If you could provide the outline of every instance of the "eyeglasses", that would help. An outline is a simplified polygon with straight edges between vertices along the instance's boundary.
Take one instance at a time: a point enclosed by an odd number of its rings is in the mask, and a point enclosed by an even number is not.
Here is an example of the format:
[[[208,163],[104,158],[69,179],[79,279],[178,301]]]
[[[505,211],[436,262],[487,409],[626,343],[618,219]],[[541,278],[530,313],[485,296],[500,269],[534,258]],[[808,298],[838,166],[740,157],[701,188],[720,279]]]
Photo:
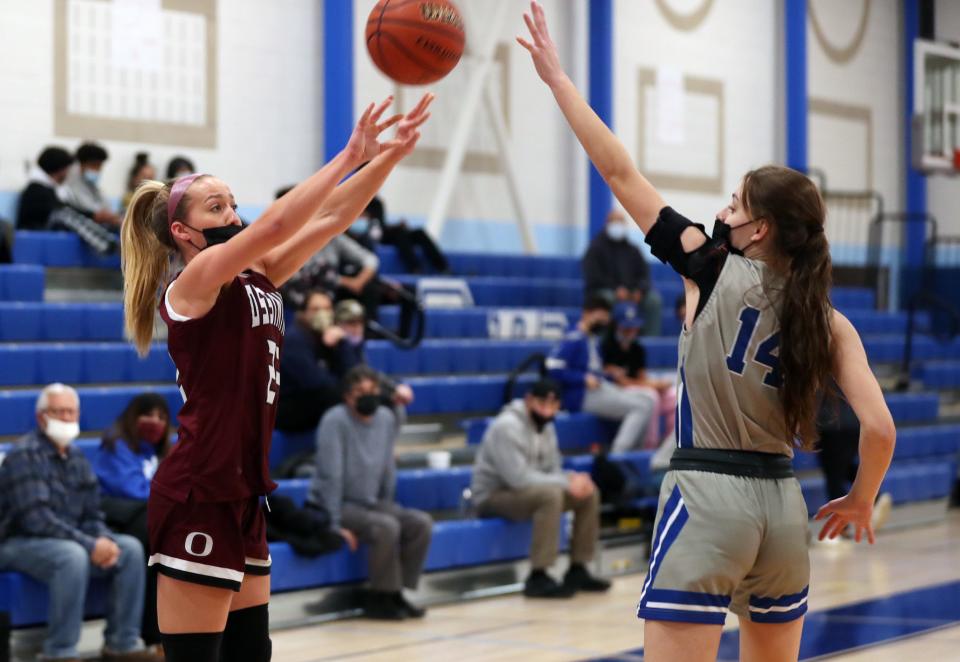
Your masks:
[[[78,408],[61,407],[59,408],[48,408],[42,411],[47,414],[57,418],[72,416],[76,416],[80,413]]]

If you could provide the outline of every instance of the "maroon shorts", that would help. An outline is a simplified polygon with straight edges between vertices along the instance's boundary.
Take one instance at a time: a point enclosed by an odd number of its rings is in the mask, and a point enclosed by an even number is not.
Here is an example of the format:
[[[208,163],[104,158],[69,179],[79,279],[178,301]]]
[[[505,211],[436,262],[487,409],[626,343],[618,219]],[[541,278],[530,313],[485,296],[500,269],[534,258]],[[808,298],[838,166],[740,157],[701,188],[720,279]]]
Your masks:
[[[266,523],[258,497],[228,502],[197,502],[190,500],[182,503],[164,496],[152,489],[148,502],[148,525],[151,554],[147,565],[155,567],[158,572],[179,580],[232,589],[239,592],[245,573],[269,576],[271,563],[266,535]]]

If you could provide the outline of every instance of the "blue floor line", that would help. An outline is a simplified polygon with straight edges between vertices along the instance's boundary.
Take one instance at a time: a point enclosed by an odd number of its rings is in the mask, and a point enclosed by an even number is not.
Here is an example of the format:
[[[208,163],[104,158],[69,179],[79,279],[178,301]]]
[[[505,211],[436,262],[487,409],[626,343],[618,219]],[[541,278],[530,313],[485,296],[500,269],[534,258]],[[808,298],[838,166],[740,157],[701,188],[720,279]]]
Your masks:
[[[875,646],[934,631],[960,623],[960,580],[912,590],[814,612],[807,612],[800,649],[799,660],[814,660]],[[739,659],[739,630],[732,630],[722,633],[717,662],[735,661]],[[634,661],[643,659],[643,648],[612,656],[596,658],[596,662],[605,661]]]

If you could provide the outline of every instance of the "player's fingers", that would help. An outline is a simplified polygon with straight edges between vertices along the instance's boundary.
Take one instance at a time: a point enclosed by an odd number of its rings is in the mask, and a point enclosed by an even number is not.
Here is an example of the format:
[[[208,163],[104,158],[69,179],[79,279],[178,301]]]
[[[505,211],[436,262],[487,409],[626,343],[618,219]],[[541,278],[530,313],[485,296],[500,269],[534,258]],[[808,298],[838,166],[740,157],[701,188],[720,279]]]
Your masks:
[[[408,116],[414,116],[425,111],[433,101],[436,96],[432,93],[425,93],[413,110],[408,113]]]
[[[517,36],[516,41],[523,47],[530,52],[533,53],[533,45],[528,42],[521,37]]]
[[[532,2],[532,8],[535,24],[538,30],[545,39],[549,39],[548,29],[545,14],[542,5],[536,2]]]
[[[404,116],[402,114],[398,114],[391,117],[384,122],[376,126],[377,133],[380,133],[402,120]]]
[[[358,122],[359,125],[364,125],[368,122],[374,107],[374,103],[370,103],[365,110]]]
[[[386,98],[376,109],[370,116],[370,122],[376,123],[382,115],[387,108],[392,104],[393,100],[393,96],[391,95]]]
[[[431,113],[427,112],[418,118],[412,121],[409,126],[414,129],[419,127],[424,124],[431,115]]]
[[[833,529],[837,520],[840,518],[833,513],[827,521],[823,526],[820,533],[819,537],[820,541],[829,536]]]
[[[831,507],[831,503],[827,503],[820,507],[814,517],[815,520],[820,520],[827,516],[828,514],[832,513]]]
[[[872,546],[875,542],[875,533],[872,526],[872,522],[865,527],[866,531],[867,540]]]
[[[532,19],[525,12],[524,16],[524,20],[527,26],[534,43],[538,46],[542,45],[542,40],[539,32],[534,24]]]

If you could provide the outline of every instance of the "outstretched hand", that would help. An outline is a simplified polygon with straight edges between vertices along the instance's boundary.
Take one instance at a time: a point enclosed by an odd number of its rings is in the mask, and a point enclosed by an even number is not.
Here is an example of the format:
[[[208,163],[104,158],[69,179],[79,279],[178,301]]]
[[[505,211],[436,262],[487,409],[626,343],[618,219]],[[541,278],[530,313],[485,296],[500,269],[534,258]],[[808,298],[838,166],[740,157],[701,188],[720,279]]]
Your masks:
[[[848,525],[853,525],[855,529],[854,538],[859,543],[865,534],[869,543],[874,545],[875,539],[872,523],[873,502],[854,498],[851,494],[831,501],[821,507],[815,516],[815,520],[827,519],[818,537],[819,540],[834,539],[844,531]]]
[[[383,145],[383,150],[398,148],[401,155],[405,156],[412,152],[421,135],[419,129],[430,116],[428,109],[435,97],[432,93],[425,93],[417,105],[400,120],[395,138],[391,141]]]
[[[537,2],[531,2],[531,14],[524,13],[524,19],[532,39],[532,43],[519,36],[515,40],[530,53],[536,70],[541,79],[550,87],[562,81],[566,75],[560,63],[557,47],[550,37],[544,12],[542,6]]]
[[[404,118],[400,113],[392,116],[382,123],[378,121],[392,102],[394,97],[390,96],[378,106],[372,103],[366,108],[354,129],[348,142],[346,150],[352,160],[357,164],[365,163],[379,154],[385,149],[386,145],[380,143],[378,139],[381,133]]]

